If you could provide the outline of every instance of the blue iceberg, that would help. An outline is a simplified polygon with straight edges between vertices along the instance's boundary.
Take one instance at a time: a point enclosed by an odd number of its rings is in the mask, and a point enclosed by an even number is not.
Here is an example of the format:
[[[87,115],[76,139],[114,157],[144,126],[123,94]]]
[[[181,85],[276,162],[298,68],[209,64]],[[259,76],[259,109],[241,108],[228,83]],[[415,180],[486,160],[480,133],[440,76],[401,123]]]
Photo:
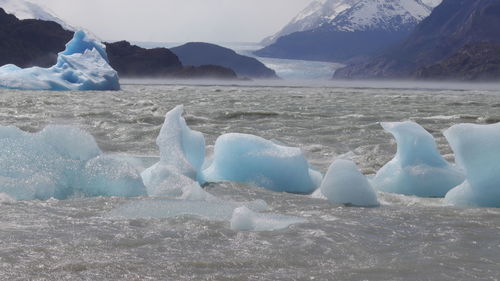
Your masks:
[[[57,64],[49,68],[32,67],[23,69],[11,64],[0,67],[0,88],[27,90],[120,90],[118,74],[109,64],[105,48],[103,44],[91,38],[83,31],[76,31],[73,38],[66,46],[66,50],[58,54]]]
[[[210,195],[202,190],[199,184],[203,184],[204,180],[202,172],[202,168],[205,158],[205,139],[201,133],[190,129],[182,116],[184,109],[182,105],[179,105],[166,114],[164,123],[162,127],[156,142],[160,150],[160,161],[151,167],[145,170],[141,175],[146,186],[150,196],[159,196],[180,197],[194,199],[198,199]]]
[[[413,122],[396,122],[392,123],[381,123],[382,127],[389,132],[395,137],[397,144],[397,152],[394,158],[379,170],[373,179],[372,184],[377,190],[408,195],[413,195],[423,197],[444,197],[448,191],[464,181],[464,176],[462,172],[450,164],[440,155],[435,141],[432,135],[419,125]]]
[[[136,196],[145,194],[145,189],[138,171],[129,163],[109,156],[103,155],[92,136],[78,128],[67,126],[49,126],[37,133],[28,133],[11,126],[5,127],[0,125],[0,193],[4,193],[18,200],[46,199],[50,198],[65,199],[73,197],[92,196]]]
[[[214,149],[214,158],[212,164],[204,171],[204,175],[207,181],[233,181],[250,183],[274,191],[307,194],[312,193],[317,187],[317,172],[311,170],[307,161],[299,148],[287,147],[253,135],[232,133],[220,136],[216,141]]]
[[[446,194],[444,201],[450,204],[461,206],[494,207],[500,207],[500,123],[488,125],[462,124],[453,126],[444,133],[454,152],[457,164],[465,170],[466,180],[460,185],[454,188]]]
[[[349,160],[340,159],[333,162],[324,178],[320,188],[322,194],[331,202],[335,204],[343,204],[364,207],[371,207],[378,206],[379,204],[376,193],[366,178],[358,169],[355,163]]]

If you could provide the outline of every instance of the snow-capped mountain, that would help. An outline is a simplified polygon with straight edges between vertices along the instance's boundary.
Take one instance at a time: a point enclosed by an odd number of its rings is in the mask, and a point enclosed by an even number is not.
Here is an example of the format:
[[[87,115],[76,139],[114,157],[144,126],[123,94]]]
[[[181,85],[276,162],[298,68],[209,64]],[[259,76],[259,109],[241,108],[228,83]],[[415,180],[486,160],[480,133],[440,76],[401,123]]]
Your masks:
[[[277,38],[296,32],[311,30],[331,21],[342,12],[350,8],[360,0],[316,0],[311,3],[288,23],[288,24],[275,34],[266,38],[261,42],[266,45],[267,45],[275,42]]]
[[[293,59],[317,60],[326,61],[346,61],[354,58],[370,56],[389,45],[403,39],[424,19],[432,12],[433,6],[439,4],[440,0],[317,0],[299,14],[293,21],[277,34],[280,38],[275,38],[273,43],[255,53],[260,56]]]
[[[354,30],[366,28],[371,24],[384,23],[391,22],[390,17],[395,16],[402,15],[402,22],[411,22],[413,25],[416,20],[417,23],[430,14],[431,10],[442,2],[442,0],[401,1],[393,1],[393,3],[384,3],[388,1],[367,0],[369,1],[357,0],[316,0],[312,2],[277,33],[264,39],[262,42],[265,46],[273,43],[280,37],[296,32],[311,30],[326,24],[330,24],[335,23],[337,17],[345,12],[349,11],[342,21],[346,26],[341,28],[348,30],[350,29]],[[392,5],[394,9],[391,10],[390,6],[384,7],[387,5]],[[391,23],[390,28],[395,27]],[[376,7],[381,4],[382,7]],[[352,21],[349,24],[348,20]]]
[[[15,15],[19,19],[37,19],[49,21],[53,21],[58,23],[64,28],[68,30],[75,30],[72,26],[63,21],[47,8],[33,2],[25,0],[0,0],[0,7],[4,9],[8,13]]]
[[[432,9],[420,0],[360,0],[350,8],[341,13],[329,22],[331,26],[340,31],[345,31],[349,32],[371,30],[402,30],[414,27],[431,13]]]

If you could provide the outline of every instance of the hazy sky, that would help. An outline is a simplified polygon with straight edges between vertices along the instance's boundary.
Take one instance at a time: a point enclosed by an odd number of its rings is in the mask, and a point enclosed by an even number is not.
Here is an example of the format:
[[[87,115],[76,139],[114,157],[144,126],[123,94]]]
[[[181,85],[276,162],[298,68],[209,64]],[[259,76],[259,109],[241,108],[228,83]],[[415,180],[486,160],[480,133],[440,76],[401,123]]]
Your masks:
[[[257,42],[280,29],[312,0],[32,0],[47,7],[71,25],[88,29],[104,40],[112,40],[125,39],[133,41],[171,42],[201,41],[212,42]]]

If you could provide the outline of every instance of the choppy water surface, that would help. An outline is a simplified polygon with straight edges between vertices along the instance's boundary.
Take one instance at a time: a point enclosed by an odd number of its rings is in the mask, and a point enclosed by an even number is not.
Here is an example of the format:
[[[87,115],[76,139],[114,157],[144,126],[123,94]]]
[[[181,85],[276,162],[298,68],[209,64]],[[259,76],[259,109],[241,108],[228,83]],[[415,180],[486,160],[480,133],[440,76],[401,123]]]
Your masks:
[[[424,199],[379,193],[383,205],[378,208],[352,208],[330,205],[325,201],[304,196],[276,193],[243,184],[223,183],[206,186],[208,191],[222,198],[238,201],[265,199],[273,212],[306,218],[306,223],[293,225],[285,230],[266,232],[236,232],[229,229],[229,223],[185,216],[165,219],[120,219],[109,217],[109,212],[126,203],[144,199],[97,198],[39,201],[5,202],[0,204],[0,279],[5,280],[500,280],[500,210],[445,207],[439,199]],[[313,165],[324,172],[335,156],[350,152],[365,174],[373,174],[392,157],[396,147],[390,135],[383,131],[378,122],[412,120],[422,125],[437,138],[441,151],[450,160],[454,160],[441,132],[457,122],[492,123],[500,121],[500,90],[451,90],[420,87],[379,88],[350,86],[320,87],[260,87],[254,86],[124,85],[121,92],[34,92],[0,91],[0,125],[14,125],[28,131],[37,131],[49,123],[77,125],[90,132],[105,152],[141,156],[158,156],[155,139],[163,122],[164,114],[178,104],[185,104],[187,122],[190,127],[204,133],[208,144],[212,145],[218,135],[229,132],[250,133],[302,148]]]

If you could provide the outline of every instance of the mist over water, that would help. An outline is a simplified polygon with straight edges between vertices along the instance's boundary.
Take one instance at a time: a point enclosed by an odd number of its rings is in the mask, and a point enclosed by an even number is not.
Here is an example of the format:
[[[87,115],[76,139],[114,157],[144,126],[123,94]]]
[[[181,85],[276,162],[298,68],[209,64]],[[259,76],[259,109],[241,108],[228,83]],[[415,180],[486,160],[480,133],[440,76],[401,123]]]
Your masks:
[[[236,201],[265,200],[272,212],[305,218],[307,222],[282,230],[267,232],[236,232],[229,229],[229,223],[192,217],[122,219],[109,216],[112,211],[126,203],[144,200],[144,198],[80,198],[64,200],[5,202],[0,205],[0,280],[348,280],[497,280],[500,275],[500,209],[455,208],[443,205],[440,199],[427,199],[380,193],[380,208],[348,208],[305,196],[277,193],[240,183],[209,184],[205,190],[221,198]],[[311,163],[324,173],[335,157],[349,152],[366,175],[372,175],[394,155],[396,148],[391,136],[380,127],[379,122],[411,120],[420,124],[435,136],[442,154],[453,162],[453,155],[441,132],[456,123],[477,123],[484,124],[500,122],[500,92],[497,85],[424,83],[410,82],[309,81],[205,82],[198,86],[186,81],[125,80],[122,92],[35,92],[0,90],[0,125],[13,125],[27,131],[38,131],[48,124],[73,124],[90,132],[105,152],[137,157],[145,168],[154,162],[159,154],[155,141],[167,112],[179,104],[185,104],[187,125],[205,134],[210,154],[216,138],[223,133],[235,132],[252,134],[302,148]]]

